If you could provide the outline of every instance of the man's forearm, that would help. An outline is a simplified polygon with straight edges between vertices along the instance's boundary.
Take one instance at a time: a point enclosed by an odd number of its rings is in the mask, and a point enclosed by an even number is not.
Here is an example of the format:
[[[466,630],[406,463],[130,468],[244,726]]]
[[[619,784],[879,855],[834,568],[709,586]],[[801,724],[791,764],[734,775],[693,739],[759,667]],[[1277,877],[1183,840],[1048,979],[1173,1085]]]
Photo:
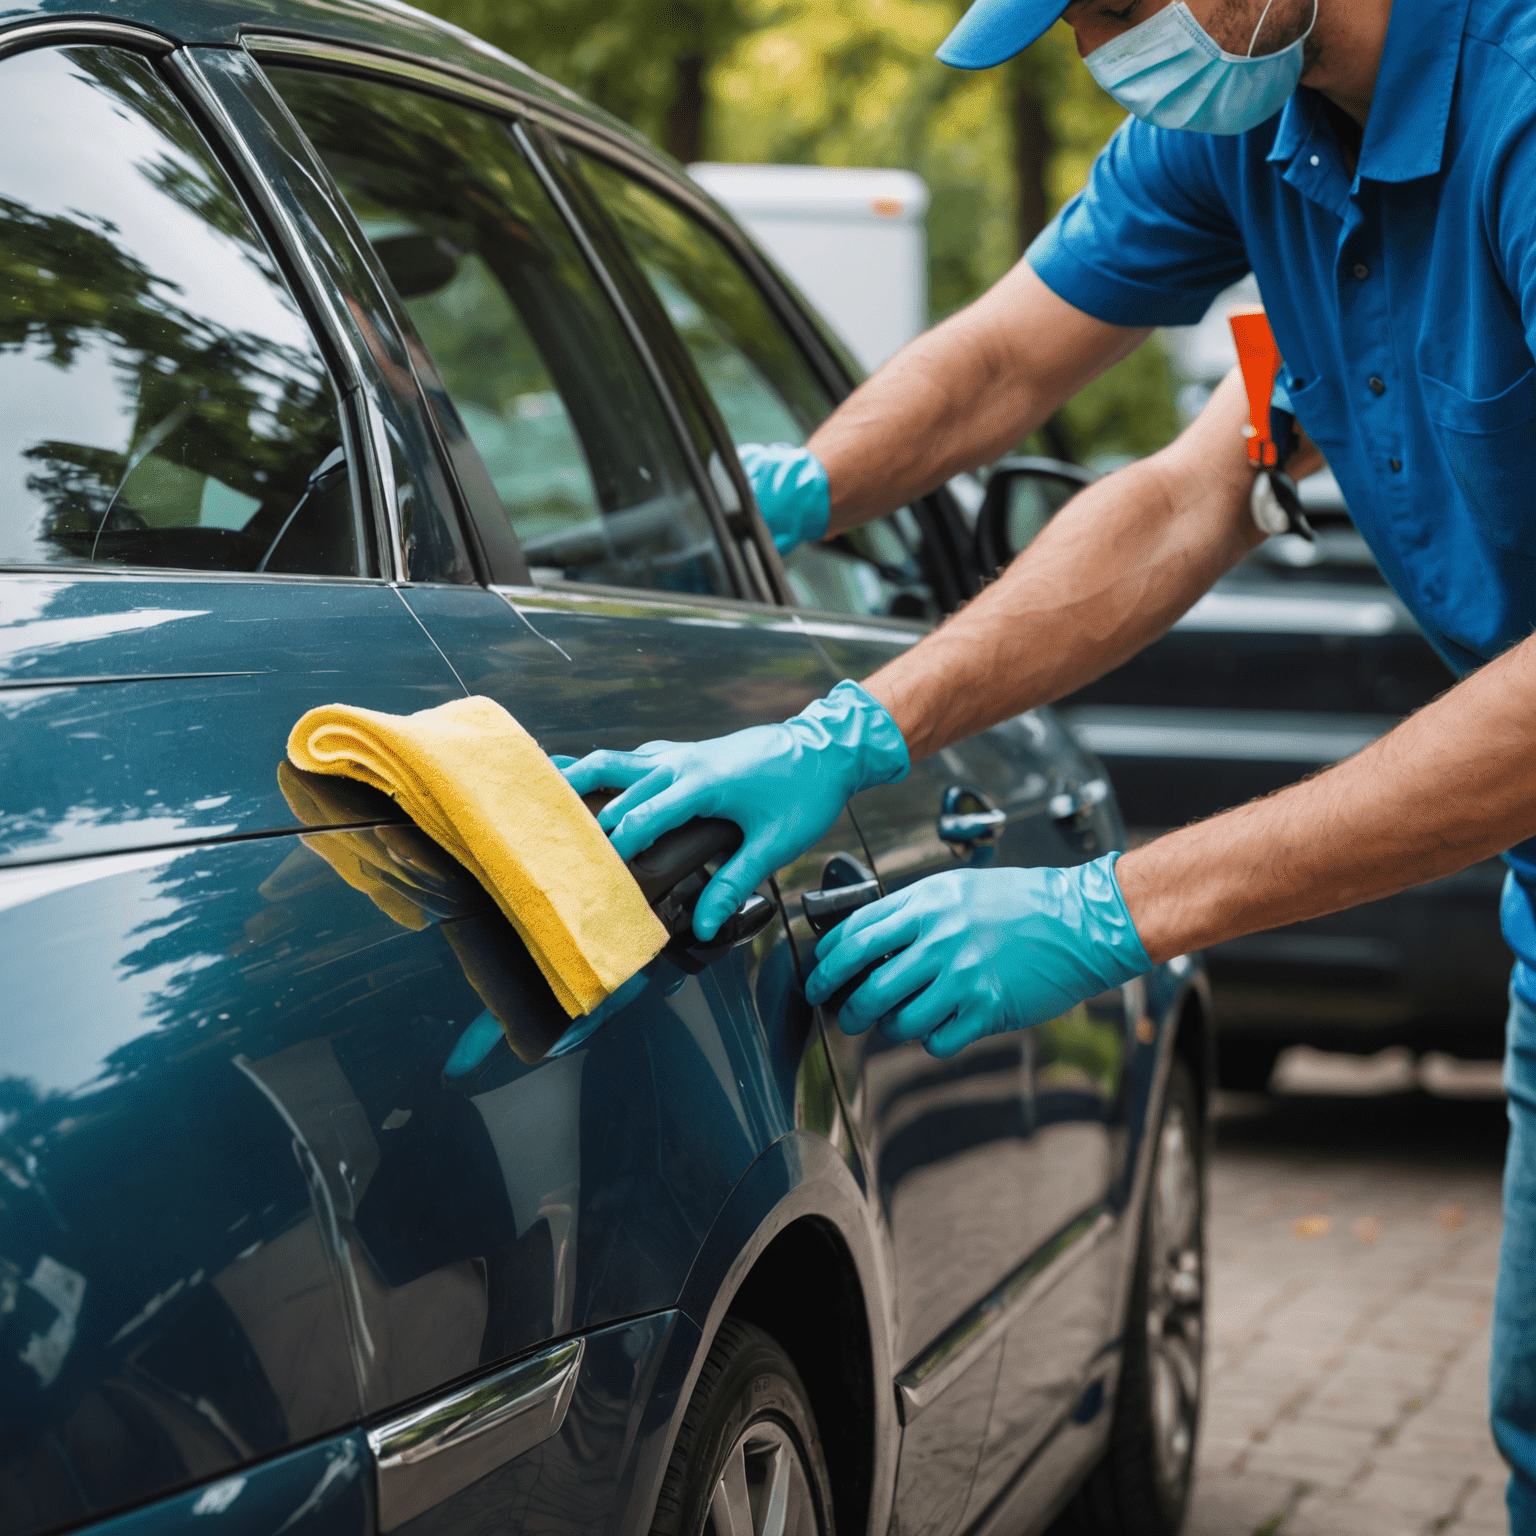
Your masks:
[[[1259,539],[1247,508],[1253,481],[1241,435],[1247,404],[1236,375],[1221,386],[1201,417],[1169,448],[1098,482],[1073,498],[1003,576],[942,627],[864,682],[898,721],[914,761],[1021,711],[1054,700],[1111,670],[1163,633]]]
[[[832,533],[884,514],[928,492],[959,471],[990,462],[1034,431],[1071,395],[1138,344],[1147,333],[1095,321],[1052,293],[1023,261],[978,301],[910,344],[858,390],[815,432],[808,445],[828,471]]]
[[[1530,639],[1476,673],[1355,756],[1295,786],[1161,838],[1122,857],[1117,867],[1122,890],[1148,954],[1157,961],[1246,934],[1344,909],[1458,871],[1536,834],[1536,639]]]

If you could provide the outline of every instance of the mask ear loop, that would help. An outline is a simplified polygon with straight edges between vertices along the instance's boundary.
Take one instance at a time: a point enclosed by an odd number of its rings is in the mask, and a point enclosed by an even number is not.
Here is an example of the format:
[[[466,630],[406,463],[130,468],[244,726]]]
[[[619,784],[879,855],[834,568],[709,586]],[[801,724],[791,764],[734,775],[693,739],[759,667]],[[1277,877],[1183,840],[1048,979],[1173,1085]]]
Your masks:
[[[1275,0],[1266,0],[1266,4],[1257,24],[1251,39],[1247,57],[1252,60],[1258,37]],[[1312,17],[1306,32],[1302,35],[1303,40],[1310,35],[1315,26],[1319,8],[1320,0],[1314,0],[1314,5]]]

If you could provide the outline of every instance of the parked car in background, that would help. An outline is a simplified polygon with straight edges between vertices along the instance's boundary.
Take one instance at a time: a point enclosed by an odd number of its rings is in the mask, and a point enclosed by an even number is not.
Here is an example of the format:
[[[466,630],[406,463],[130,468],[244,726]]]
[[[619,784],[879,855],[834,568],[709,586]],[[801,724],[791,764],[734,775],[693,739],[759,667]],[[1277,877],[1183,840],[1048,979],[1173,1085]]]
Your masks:
[[[1356,752],[1455,681],[1385,582],[1327,472],[1301,486],[1317,540],[1289,534],[1269,539],[1202,598],[1163,638],[1111,673],[1058,703],[1079,741],[1100,756],[1118,793],[1133,844],[1285,786]],[[1348,911],[1227,942],[1206,952],[1219,1028],[1221,1081],[1234,1088],[1263,1090],[1281,1049],[1293,1044],[1365,1054],[1396,1043],[1471,1059],[1501,1056],[1510,957],[1499,930],[1497,910],[1504,866],[1488,859],[1467,871]],[[1027,539],[1093,475],[1073,465],[1022,460],[996,480],[983,558],[994,565]]]
[[[712,734],[788,715],[846,674],[865,675],[975,588],[966,520],[946,492],[782,566],[739,472],[737,441],[803,438],[853,381],[833,342],[722,211],[640,139],[500,54],[403,7],[352,0],[118,0],[109,19],[39,3],[0,9],[0,398],[0,956],[0,1529],[13,1536],[79,1528],[109,1536],[420,1536],[489,1530],[743,1536],[1037,1531],[1061,1513],[1072,1529],[1176,1531],[1189,1491],[1202,1381],[1208,997],[1198,963],[1181,958],[1038,1029],[982,1042],[952,1061],[837,1030],[803,1003],[808,898],[824,889],[872,895],[964,858],[1054,864],[1091,857],[1124,836],[1101,766],[1043,709],[960,744],[857,802],[822,844],[757,892],[709,947],[686,921],[707,852],[633,865],[674,940],[641,977],[574,1030],[479,886],[378,794],[286,764],[286,733],[306,708],[335,700],[400,713],[479,693],[502,701],[551,753]]]

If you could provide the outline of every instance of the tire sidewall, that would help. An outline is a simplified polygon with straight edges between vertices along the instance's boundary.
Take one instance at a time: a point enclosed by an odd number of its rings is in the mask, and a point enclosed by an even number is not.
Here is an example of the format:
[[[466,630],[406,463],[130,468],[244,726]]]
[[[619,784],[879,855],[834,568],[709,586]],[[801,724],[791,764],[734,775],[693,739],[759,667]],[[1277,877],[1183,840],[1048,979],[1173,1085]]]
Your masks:
[[[754,1423],[773,1422],[788,1434],[799,1456],[817,1508],[819,1527],[824,1536],[834,1536],[830,1482],[809,1399],[790,1359],[770,1337],[755,1327],[727,1318],[710,1353],[712,1362],[723,1346],[731,1353],[715,1381],[697,1387],[687,1417],[694,1420],[685,1453],[686,1463],[678,1486],[674,1519],[658,1518],[652,1529],[659,1536],[702,1536],[715,1488],[730,1450]]]
[[[1170,1073],[1158,1119],[1154,1157],[1142,1221],[1129,1324],[1136,1332],[1140,1369],[1134,1377],[1141,1401],[1136,1405],[1144,1420],[1159,1511],[1168,1529],[1177,1531],[1185,1514],[1194,1482],[1194,1464],[1204,1400],[1204,1371],[1202,1362],[1200,1398],[1191,1430],[1191,1442],[1179,1486],[1168,1486],[1162,1474],[1160,1459],[1156,1456],[1152,1398],[1151,1343],[1146,1325],[1151,1284],[1153,1211],[1164,1130],[1170,1113],[1176,1106],[1182,1113],[1195,1164],[1199,1196],[1197,1237],[1202,1295],[1207,1294],[1206,1207],[1205,1190],[1206,1170],[1200,1118],[1192,1082],[1182,1064],[1176,1060]],[[1202,1327],[1202,1355],[1206,1346]]]

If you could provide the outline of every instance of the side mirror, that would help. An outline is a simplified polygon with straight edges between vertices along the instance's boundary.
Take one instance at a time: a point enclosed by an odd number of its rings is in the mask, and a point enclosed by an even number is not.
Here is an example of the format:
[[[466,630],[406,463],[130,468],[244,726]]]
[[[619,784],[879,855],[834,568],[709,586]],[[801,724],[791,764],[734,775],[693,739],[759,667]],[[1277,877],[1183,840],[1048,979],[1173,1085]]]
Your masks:
[[[1028,456],[1008,456],[997,462],[987,481],[985,496],[977,517],[974,538],[974,555],[982,581],[990,580],[1032,541],[1067,500],[1100,477],[1086,468],[1060,460]]]

